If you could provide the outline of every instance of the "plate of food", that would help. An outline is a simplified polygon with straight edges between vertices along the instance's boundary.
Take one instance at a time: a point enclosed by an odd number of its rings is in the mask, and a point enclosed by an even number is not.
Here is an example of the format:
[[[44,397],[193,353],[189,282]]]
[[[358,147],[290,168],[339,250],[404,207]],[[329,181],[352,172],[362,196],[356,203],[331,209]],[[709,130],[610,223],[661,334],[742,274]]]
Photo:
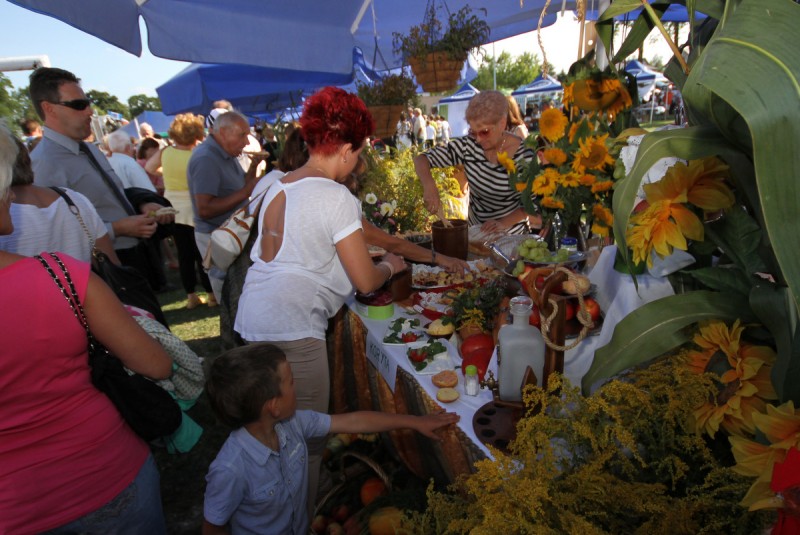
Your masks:
[[[443,340],[428,340],[426,341],[414,342],[407,345],[407,357],[410,363],[417,374],[424,375],[432,375],[445,370],[453,370],[454,366],[450,356],[451,349],[449,343]]]
[[[415,342],[425,338],[424,330],[421,327],[421,321],[417,318],[409,318],[401,317],[393,320],[389,325],[384,335],[382,342],[388,345],[404,345],[408,343]]]
[[[450,312],[453,301],[460,291],[459,289],[447,289],[440,292],[426,292],[422,291],[415,293],[412,300],[418,311],[431,320],[435,320],[440,318]]]
[[[523,241],[516,247],[511,257],[513,267],[516,268],[521,263],[538,266],[552,266],[576,264],[585,260],[587,255],[584,252],[574,251],[562,248],[554,252],[549,250],[546,243],[537,239],[530,238]],[[508,268],[506,268],[506,273],[516,276],[508,272]]]
[[[500,272],[488,261],[480,259],[467,262],[470,269],[464,273],[449,272],[438,266],[429,266],[421,264],[412,264],[412,288],[426,290],[442,290],[479,281],[488,280],[501,276]]]

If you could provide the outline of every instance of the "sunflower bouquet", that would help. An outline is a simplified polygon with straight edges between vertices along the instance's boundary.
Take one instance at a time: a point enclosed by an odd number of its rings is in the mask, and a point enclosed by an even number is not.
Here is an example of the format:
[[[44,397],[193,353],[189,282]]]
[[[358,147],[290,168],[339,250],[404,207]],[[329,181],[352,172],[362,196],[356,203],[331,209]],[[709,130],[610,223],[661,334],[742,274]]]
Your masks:
[[[584,71],[564,86],[564,110],[552,108],[542,112],[539,122],[540,136],[528,138],[527,143],[537,150],[541,164],[535,163],[529,168],[509,170],[511,187],[523,192],[523,198],[540,197],[539,207],[545,219],[553,219],[557,213],[565,225],[591,224],[591,231],[598,236],[608,236],[613,220],[611,209],[611,195],[615,177],[615,147],[610,125],[619,112],[631,107],[631,98],[624,83],[610,73],[591,70]],[[503,164],[500,154],[497,159]]]

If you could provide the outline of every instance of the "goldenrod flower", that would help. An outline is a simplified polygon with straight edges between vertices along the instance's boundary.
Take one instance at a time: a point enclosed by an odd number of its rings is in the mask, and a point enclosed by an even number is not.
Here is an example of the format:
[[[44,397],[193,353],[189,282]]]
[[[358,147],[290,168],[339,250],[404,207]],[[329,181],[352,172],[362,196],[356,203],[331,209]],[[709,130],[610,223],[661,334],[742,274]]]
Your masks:
[[[745,476],[757,478],[740,504],[752,510],[767,508],[779,508],[783,506],[783,498],[777,495],[770,487],[775,464],[784,462],[790,449],[800,447],[800,415],[796,411],[791,400],[779,406],[767,405],[766,412],[752,415],[755,426],[771,444],[765,445],[740,437],[729,437],[735,461],[734,471]]]
[[[689,351],[689,369],[698,374],[712,372],[719,376],[720,390],[716,398],[697,408],[695,412],[697,431],[706,431],[712,438],[721,426],[731,435],[755,434],[757,414],[763,411],[767,405],[766,401],[778,398],[770,379],[775,352],[767,346],[757,346],[741,342],[740,338],[744,328],[738,320],[729,328],[724,322],[716,321],[702,326],[694,338],[694,343],[701,349]]]
[[[564,209],[564,203],[552,197],[544,197],[541,201],[541,205],[546,208],[555,209]]]
[[[509,157],[507,152],[497,152],[497,158],[498,162],[505,168],[508,173],[512,173],[516,172],[516,164],[513,158]]]
[[[646,261],[648,266],[652,268],[652,250],[663,258],[671,254],[674,246],[682,250],[687,250],[686,238],[702,241],[704,235],[703,224],[696,215],[681,204],[672,202],[668,200],[659,200],[650,204],[645,210],[631,217],[632,226],[626,231],[626,239],[633,252],[634,263]]]
[[[575,152],[575,158],[572,165],[574,171],[582,172],[587,169],[601,170],[605,165],[614,165],[614,160],[609,153],[605,144],[608,134],[597,137],[591,136],[585,139],[579,141],[579,150]]]
[[[556,167],[560,166],[566,162],[567,158],[567,154],[562,150],[558,148],[552,147],[554,148],[548,148],[543,151],[543,156],[545,163],[549,163],[555,165]]]
[[[539,121],[539,127],[541,135],[551,142],[554,142],[564,137],[566,127],[569,122],[568,118],[559,109],[551,108],[542,112]]]
[[[596,181],[591,185],[591,189],[592,193],[601,193],[610,190],[613,186],[613,180],[602,180],[600,181]]]
[[[542,196],[549,196],[555,193],[557,187],[561,176],[559,172],[554,168],[548,167],[539,175],[535,178],[532,187],[532,191],[535,195]]]

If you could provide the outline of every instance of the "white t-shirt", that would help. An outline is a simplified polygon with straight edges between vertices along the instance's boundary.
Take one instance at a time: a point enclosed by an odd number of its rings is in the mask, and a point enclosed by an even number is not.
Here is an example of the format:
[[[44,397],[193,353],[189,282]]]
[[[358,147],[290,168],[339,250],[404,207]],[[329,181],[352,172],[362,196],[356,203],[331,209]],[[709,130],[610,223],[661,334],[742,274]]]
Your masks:
[[[143,188],[156,193],[156,190],[143,167],[134,159],[127,155],[119,153],[113,153],[108,159],[111,166],[122,182],[124,188],[134,187]]]
[[[12,203],[9,207],[14,230],[10,235],[0,236],[0,250],[27,256],[34,256],[44,251],[63,252],[79,260],[87,262],[91,260],[90,239],[64,200],[60,197],[46,208],[39,208],[33,205]],[[75,191],[63,188],[78,208],[81,216],[89,231],[96,239],[108,234],[106,226],[92,205],[85,196]]]
[[[262,205],[262,214],[279,193],[284,192],[286,199],[283,242],[280,249],[272,262],[264,262],[261,258],[262,218],[259,218],[257,239],[251,251],[251,258],[254,263],[248,271],[239,303],[234,328],[246,341],[291,341],[306,338],[324,339],[328,321],[355,290],[338,257],[335,246],[338,242],[361,228],[358,200],[344,186],[326,178],[308,177],[292,183],[275,182],[266,195]]]
[[[250,208],[251,214],[258,204],[257,197],[265,190],[274,183],[282,178],[286,173],[276,168],[265,175],[258,181],[250,195]]]

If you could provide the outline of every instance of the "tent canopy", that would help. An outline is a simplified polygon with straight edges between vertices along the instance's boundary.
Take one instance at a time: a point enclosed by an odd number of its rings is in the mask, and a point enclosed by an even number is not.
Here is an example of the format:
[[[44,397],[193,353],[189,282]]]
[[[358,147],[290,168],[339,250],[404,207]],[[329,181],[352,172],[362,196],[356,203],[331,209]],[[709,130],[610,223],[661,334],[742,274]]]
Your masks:
[[[481,92],[469,83],[466,83],[452,95],[439,100],[439,104],[447,104],[455,102],[467,101],[471,100],[474,96]]]
[[[670,4],[661,19],[664,22],[671,22],[680,23],[689,22],[689,14],[686,6],[678,4]],[[634,21],[638,18],[642,11],[642,7],[615,17],[615,21],[621,22]],[[597,20],[598,16],[602,13],[595,9],[588,9],[586,15],[586,20]],[[697,12],[695,14],[696,20],[701,20],[707,18],[703,13]]]
[[[645,64],[635,60],[631,60],[625,65],[625,70],[636,78],[639,96],[643,100],[649,100],[652,93],[655,88],[657,83],[662,82],[666,82],[669,80],[660,73],[654,70]]]
[[[165,58],[204,63],[233,63],[284,69],[349,74],[353,69],[352,55],[354,47],[359,47],[373,66],[380,70],[400,67],[404,59],[394,55],[392,48],[392,32],[408,33],[409,27],[422,23],[428,0],[292,0],[111,0],[83,0],[79,3],[61,0],[8,0],[24,8],[56,18],[135,55],[141,55],[142,45],[139,22],[141,17],[147,27],[148,47],[154,55]],[[521,4],[519,0],[442,0],[435,5],[453,12],[467,5],[484,17],[491,29],[488,41],[496,41],[535,29],[546,0],[528,0]],[[574,9],[575,0],[567,0],[549,8],[544,24],[553,24],[560,9]],[[277,44],[270,50],[265,50],[263,40],[268,35],[270,43]]]
[[[561,83],[555,78],[549,75],[541,74],[530,83],[522,86],[512,92],[512,96],[520,96],[538,93],[561,91],[563,88]]]
[[[174,115],[167,115],[160,111],[144,111],[133,120],[126,125],[122,126],[119,130],[133,137],[139,137],[139,133],[137,128],[137,124],[147,123],[150,124],[155,132],[161,134],[165,134],[168,130],[174,118]]]

